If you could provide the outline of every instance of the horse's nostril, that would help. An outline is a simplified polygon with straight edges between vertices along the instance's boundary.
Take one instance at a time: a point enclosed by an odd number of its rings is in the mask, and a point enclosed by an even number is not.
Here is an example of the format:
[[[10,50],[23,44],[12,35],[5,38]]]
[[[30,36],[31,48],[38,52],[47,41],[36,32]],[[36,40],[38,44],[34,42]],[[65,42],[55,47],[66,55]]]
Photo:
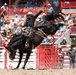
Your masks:
[[[9,57],[12,61],[13,59],[14,61],[15,57],[10,55]]]
[[[10,57],[11,60],[14,60],[16,58],[14,57]]]

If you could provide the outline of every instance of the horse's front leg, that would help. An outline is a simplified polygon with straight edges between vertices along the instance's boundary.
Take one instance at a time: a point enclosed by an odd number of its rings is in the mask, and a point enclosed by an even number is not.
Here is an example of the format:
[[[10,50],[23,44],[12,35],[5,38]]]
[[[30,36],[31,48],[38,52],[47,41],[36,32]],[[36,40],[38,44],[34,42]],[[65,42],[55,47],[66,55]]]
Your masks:
[[[14,69],[18,69],[20,65],[23,55],[23,53],[19,52],[20,56],[18,64],[16,68]]]
[[[25,59],[24,64],[22,68],[23,69],[25,69],[26,63],[27,63],[30,56],[31,52],[28,52]]]

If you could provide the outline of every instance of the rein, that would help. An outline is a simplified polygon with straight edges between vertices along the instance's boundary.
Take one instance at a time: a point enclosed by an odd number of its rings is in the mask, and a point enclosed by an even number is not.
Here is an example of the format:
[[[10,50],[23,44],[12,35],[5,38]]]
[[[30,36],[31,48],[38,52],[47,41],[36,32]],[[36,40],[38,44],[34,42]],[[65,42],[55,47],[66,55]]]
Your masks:
[[[46,38],[47,34],[46,34],[40,29],[37,30],[41,33],[36,32],[38,33],[34,33],[36,34],[42,37],[42,38]]]

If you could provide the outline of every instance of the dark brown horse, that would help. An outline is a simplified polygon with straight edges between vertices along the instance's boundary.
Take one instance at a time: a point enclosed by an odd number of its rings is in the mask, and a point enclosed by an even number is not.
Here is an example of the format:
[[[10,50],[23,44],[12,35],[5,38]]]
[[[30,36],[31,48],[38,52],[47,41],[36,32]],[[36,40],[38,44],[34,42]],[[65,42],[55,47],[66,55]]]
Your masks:
[[[31,42],[32,42],[30,39],[29,42],[29,47],[27,48],[25,48],[25,44],[26,40],[28,37],[23,35],[14,35],[11,39],[8,46],[5,48],[9,51],[10,55],[9,53],[9,57],[11,60],[15,59],[15,57],[17,49],[19,50],[20,57],[19,60],[17,67],[15,69],[19,68],[23,55],[23,53],[26,53],[27,54],[25,59],[24,64],[22,68],[23,69],[25,69],[26,63],[27,63],[29,58],[32,51],[32,46],[33,46]],[[36,30],[35,35],[33,40],[34,40],[33,45],[34,43],[34,48],[38,46],[42,41],[42,40],[48,36],[49,35],[54,35],[56,32],[60,27],[61,25],[62,27],[62,24],[54,25],[53,25],[48,22],[46,22],[46,24],[42,26],[38,26],[39,30]]]

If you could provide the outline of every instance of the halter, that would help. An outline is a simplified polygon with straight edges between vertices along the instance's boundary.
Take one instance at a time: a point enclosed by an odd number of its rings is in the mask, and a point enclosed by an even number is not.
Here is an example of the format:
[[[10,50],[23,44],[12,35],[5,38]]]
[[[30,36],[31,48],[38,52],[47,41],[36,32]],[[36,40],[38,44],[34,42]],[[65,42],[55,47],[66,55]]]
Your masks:
[[[15,51],[12,47],[11,49],[11,53],[9,50],[10,55],[9,53],[9,58],[12,60],[11,58],[14,58],[16,53],[16,49]]]

